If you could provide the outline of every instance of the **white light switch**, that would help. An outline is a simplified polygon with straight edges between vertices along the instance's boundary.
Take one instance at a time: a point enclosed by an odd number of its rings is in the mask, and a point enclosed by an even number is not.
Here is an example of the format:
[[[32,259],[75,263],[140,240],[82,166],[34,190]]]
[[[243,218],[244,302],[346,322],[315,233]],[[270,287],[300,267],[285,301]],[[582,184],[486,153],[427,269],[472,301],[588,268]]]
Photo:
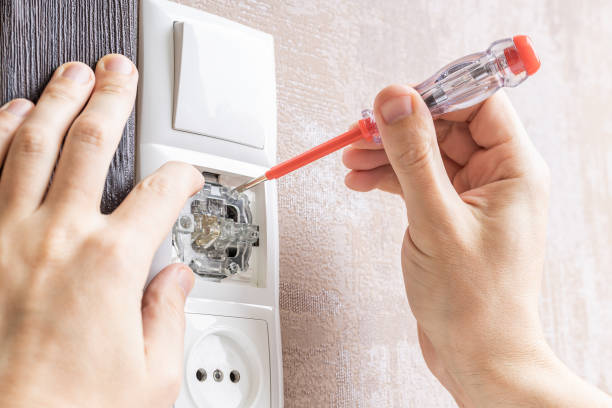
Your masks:
[[[174,21],[174,57],[175,61],[174,86],[174,112],[173,125],[175,129],[225,140],[263,150],[266,141],[271,139],[276,127],[274,53],[272,36],[238,25],[226,25],[205,21],[194,22]]]

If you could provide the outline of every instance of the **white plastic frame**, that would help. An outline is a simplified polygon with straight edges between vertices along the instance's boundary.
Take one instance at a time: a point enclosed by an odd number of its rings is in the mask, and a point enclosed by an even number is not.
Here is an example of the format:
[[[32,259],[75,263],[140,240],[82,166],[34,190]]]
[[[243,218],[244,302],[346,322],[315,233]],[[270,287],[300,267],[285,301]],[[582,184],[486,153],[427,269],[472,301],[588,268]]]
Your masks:
[[[186,162],[215,173],[232,175],[245,180],[260,175],[275,163],[276,149],[276,126],[266,137],[263,150],[225,140],[179,131],[172,128],[174,76],[174,54],[173,21],[207,21],[260,36],[270,36],[228,20],[187,7],[162,0],[141,0],[140,14],[139,61],[140,81],[137,108],[137,147],[136,168],[138,180],[146,177],[166,162],[176,160]],[[216,283],[198,279],[186,303],[185,313],[233,317],[225,326],[240,329],[242,319],[260,319],[266,322],[268,329],[270,380],[270,407],[281,407],[283,403],[282,366],[279,313],[278,308],[278,219],[276,186],[272,181],[253,189],[257,200],[260,235],[264,235],[263,244],[258,249],[258,268],[264,268],[265,283],[257,287],[246,285]],[[151,277],[169,262],[171,239],[169,235],[156,253],[151,270]]]

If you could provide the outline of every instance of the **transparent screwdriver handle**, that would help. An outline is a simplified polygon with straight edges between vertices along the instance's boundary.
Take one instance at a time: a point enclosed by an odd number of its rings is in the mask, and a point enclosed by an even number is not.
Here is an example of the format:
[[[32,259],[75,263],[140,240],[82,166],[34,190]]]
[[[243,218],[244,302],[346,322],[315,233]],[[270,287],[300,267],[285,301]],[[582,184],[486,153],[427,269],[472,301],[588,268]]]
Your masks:
[[[486,51],[466,56],[447,65],[433,76],[415,87],[421,95],[434,117],[449,112],[475,105],[487,98],[502,87],[515,87],[539,69],[540,63],[533,49],[530,39],[526,36],[519,36],[494,42]],[[364,110],[357,126],[344,133],[322,143],[301,154],[272,167],[263,175],[248,181],[234,189],[238,192],[242,192],[268,180],[276,179],[307,165],[310,163],[362,139],[382,143],[372,110]]]
[[[421,95],[434,118],[443,114],[472,106],[486,99],[503,87],[515,87],[539,69],[540,63],[530,40],[527,36],[520,35],[515,37],[496,41],[485,51],[469,55],[454,61],[444,67],[431,77],[414,87]],[[364,110],[360,124],[363,136],[376,141],[380,139],[370,110]]]

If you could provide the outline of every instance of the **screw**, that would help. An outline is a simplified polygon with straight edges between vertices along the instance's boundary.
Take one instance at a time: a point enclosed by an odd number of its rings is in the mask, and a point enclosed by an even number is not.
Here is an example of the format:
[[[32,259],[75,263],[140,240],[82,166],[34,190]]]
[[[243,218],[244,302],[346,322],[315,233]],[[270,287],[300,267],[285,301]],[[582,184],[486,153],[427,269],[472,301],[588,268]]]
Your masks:
[[[228,265],[228,268],[231,274],[234,274],[238,272],[239,270],[239,266],[235,263],[233,262]]]
[[[187,229],[191,227],[191,219],[187,216],[182,216],[180,219],[180,224],[182,228]]]
[[[217,369],[213,372],[213,377],[216,382],[221,382],[223,379],[223,374],[221,370]]]

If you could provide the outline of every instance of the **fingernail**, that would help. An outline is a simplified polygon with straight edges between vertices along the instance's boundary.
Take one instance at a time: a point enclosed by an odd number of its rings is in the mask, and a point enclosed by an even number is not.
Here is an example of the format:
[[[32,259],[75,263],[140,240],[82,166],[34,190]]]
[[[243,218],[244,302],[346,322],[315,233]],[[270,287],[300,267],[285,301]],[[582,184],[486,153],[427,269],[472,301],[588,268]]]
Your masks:
[[[391,125],[408,116],[412,114],[412,100],[411,95],[402,95],[390,99],[383,103],[383,104],[379,109],[380,113],[387,124]]]
[[[132,73],[133,65],[130,60],[123,56],[119,55],[112,55],[114,56],[109,56],[103,59],[102,62],[103,68],[108,71],[119,73],[127,75]]]
[[[177,282],[182,289],[186,297],[190,293],[194,285],[194,278],[192,270],[184,265],[177,268],[177,271],[175,275]]]
[[[84,84],[89,82],[91,77],[91,72],[89,68],[82,64],[78,63],[74,63],[69,65],[65,67],[62,73],[62,77],[70,79],[78,83]]]
[[[14,115],[23,117],[29,112],[33,105],[29,101],[18,99],[9,102],[1,107],[0,110],[6,110]]]

